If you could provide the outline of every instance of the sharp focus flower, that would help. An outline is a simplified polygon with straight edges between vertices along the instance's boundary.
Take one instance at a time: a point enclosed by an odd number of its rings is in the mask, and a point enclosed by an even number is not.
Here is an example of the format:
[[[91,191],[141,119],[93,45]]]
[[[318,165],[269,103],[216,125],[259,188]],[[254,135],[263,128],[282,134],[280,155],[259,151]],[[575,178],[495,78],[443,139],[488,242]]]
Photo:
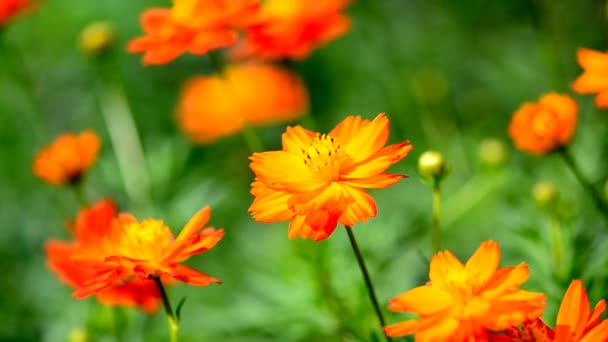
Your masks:
[[[106,246],[102,241],[108,232],[117,213],[115,204],[108,200],[103,200],[88,208],[83,209],[78,215],[73,227],[74,242],[68,242],[53,240],[48,241],[45,246],[48,266],[62,281],[74,289],[83,286],[90,278],[95,276],[95,270],[79,265],[72,260],[73,256],[83,253],[102,254],[106,252]],[[159,307],[161,297],[158,289],[152,280],[138,279],[124,284],[116,284],[98,292],[96,296],[101,303],[111,306],[137,306],[148,312],[155,312]]]
[[[0,28],[5,25],[10,21],[23,12],[23,11],[32,6],[32,0],[0,0]]]
[[[595,103],[598,108],[608,108],[608,53],[582,48],[577,51],[577,58],[578,62],[584,70],[583,74],[576,79],[573,84],[572,87],[575,92],[582,94],[596,94]]]
[[[210,216],[210,210],[208,206],[201,210],[187,223],[178,236],[174,237],[169,228],[161,220],[149,219],[139,222],[132,216],[128,214],[121,214],[112,223],[109,228],[95,244],[101,245],[96,249],[82,249],[76,254],[72,256],[72,260],[78,265],[89,269],[94,273],[80,284],[74,293],[75,297],[82,298],[99,293],[107,289],[118,285],[144,281],[159,277],[163,281],[180,281],[197,286],[206,286],[212,283],[220,283],[219,280],[181,264],[191,256],[209,250],[219,242],[223,236],[223,230],[216,230],[212,228],[201,230],[208,221]]]
[[[100,147],[100,143],[99,139],[95,133],[91,131],[85,131],[77,135],[70,133],[63,134],[57,137],[51,144],[47,146],[38,153],[35,159],[33,169],[34,174],[43,180],[51,184],[56,185],[78,182],[84,173],[90,168],[97,158]]]
[[[266,223],[290,220],[289,229],[289,237],[311,238],[316,241],[329,237],[338,224],[352,226],[357,222],[376,216],[376,205],[374,199],[364,190],[370,188],[384,188],[397,183],[403,176],[384,172],[387,168],[407,156],[412,147],[408,141],[384,147],[389,137],[389,120],[384,114],[380,114],[372,121],[363,119],[359,116],[350,116],[345,119],[328,134],[314,133],[299,126],[289,127],[282,137],[283,149],[278,151],[255,153],[250,157],[251,161],[250,166],[256,176],[251,192],[255,198],[249,210],[255,220]]]
[[[174,0],[172,9],[154,8],[146,10],[141,17],[141,24],[145,35],[131,41],[127,48],[130,53],[144,53],[143,64],[165,64],[185,53],[190,53],[194,55],[203,55],[212,50],[231,46],[236,40],[238,36],[237,28],[249,22],[249,18],[258,10],[259,0]]]
[[[417,314],[420,318],[405,321],[385,327],[385,333],[389,336],[401,336],[416,334],[416,342],[451,341],[456,342],[488,340],[489,330],[499,331],[521,323],[527,319],[535,319],[542,315],[546,295],[521,290],[520,286],[529,278],[529,270],[525,263],[512,267],[499,268],[500,255],[499,246],[496,242],[488,241],[483,243],[470,259],[464,265],[448,251],[436,253],[431,260],[429,275],[430,280],[427,284],[408,291],[391,300],[389,309],[398,312],[409,312]]]
[[[601,317],[606,308],[606,304],[605,300],[600,300],[591,311],[589,300],[586,292],[580,280],[573,280],[567,290],[564,296],[558,312],[557,320],[555,329],[551,329],[538,319],[524,322],[523,326],[507,328],[504,335],[497,335],[490,341],[503,342],[599,342],[608,341],[608,320],[602,320]]]
[[[247,124],[257,126],[298,119],[308,110],[309,102],[307,90],[303,83],[298,77],[287,70],[279,67],[261,63],[248,63],[246,64],[229,66],[222,76],[198,76],[189,81],[183,91],[177,110],[177,121],[183,132],[195,142],[203,144],[212,142],[222,137],[239,132]]]
[[[537,155],[548,153],[566,145],[571,141],[576,128],[578,107],[575,101],[568,96],[554,93],[550,93],[541,97],[537,103],[525,103],[513,114],[508,131],[515,144],[518,149]]]
[[[255,57],[274,59],[286,58],[299,59],[306,58],[313,50],[322,46],[346,33],[350,27],[350,19],[341,12],[350,1],[344,0],[309,1],[305,0],[269,0],[264,3],[257,16],[247,28],[244,40],[235,46],[234,54],[236,58]]]

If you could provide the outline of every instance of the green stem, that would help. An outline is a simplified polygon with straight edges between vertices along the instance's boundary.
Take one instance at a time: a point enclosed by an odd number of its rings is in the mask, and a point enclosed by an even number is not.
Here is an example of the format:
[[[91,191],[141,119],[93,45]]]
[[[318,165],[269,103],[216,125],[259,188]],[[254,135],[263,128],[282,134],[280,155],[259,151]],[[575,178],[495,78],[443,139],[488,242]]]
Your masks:
[[[254,127],[247,125],[245,125],[242,130],[242,134],[251,152],[260,152],[264,151],[264,147],[263,144]]]
[[[382,332],[384,326],[386,325],[376,296],[372,281],[369,274],[362,255],[359,248],[357,243],[353,232],[351,227],[344,225],[345,229],[349,238],[350,243],[359,265],[359,267],[362,273],[367,290],[369,298],[371,301],[378,319],[380,323]],[[387,341],[392,341],[390,337],[383,334]]]
[[[562,263],[562,250],[563,252],[561,233],[561,227],[559,222],[557,218],[552,215],[549,217],[549,221],[551,233],[551,247],[555,273],[561,278],[565,277],[564,266]]]
[[[559,153],[564,161],[575,175],[578,181],[581,185],[585,189],[592,199],[596,207],[599,211],[606,222],[608,223],[608,204],[604,201],[600,192],[584,175],[578,166],[576,162],[571,154],[567,148],[563,148],[558,150]]]
[[[222,75],[224,74],[226,68],[226,64],[222,54],[220,50],[215,50],[208,53],[209,58],[212,68],[217,74]]]
[[[85,207],[89,205],[89,201],[87,199],[84,183],[83,179],[82,178],[80,179],[74,183],[70,184],[79,203],[82,207]]]
[[[432,214],[432,237],[433,255],[439,251],[441,238],[441,192],[440,188],[439,181],[436,181],[433,187]]]
[[[165,310],[167,317],[170,335],[170,342],[178,342],[179,324],[178,320],[174,314],[169,300],[166,292],[162,284],[160,277],[152,277],[159,290]]]

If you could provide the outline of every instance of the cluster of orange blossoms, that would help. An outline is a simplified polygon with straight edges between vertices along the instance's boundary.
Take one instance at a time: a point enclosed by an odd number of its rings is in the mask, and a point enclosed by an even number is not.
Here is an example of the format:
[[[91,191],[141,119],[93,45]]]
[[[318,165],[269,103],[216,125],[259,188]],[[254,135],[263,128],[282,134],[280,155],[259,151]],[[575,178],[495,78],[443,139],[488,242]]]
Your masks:
[[[349,27],[349,20],[339,12],[348,4],[346,0],[332,0],[316,2],[301,0],[278,0],[266,1],[262,4],[259,0],[173,0],[173,5],[170,9],[164,8],[153,8],[144,12],[141,22],[145,35],[130,42],[127,50],[136,53],[144,53],[143,64],[164,64],[186,53],[202,55],[216,49],[236,46],[235,54],[241,57],[280,58],[293,58],[300,59],[309,55],[312,50],[319,47],[345,33]]]
[[[569,96],[565,94],[548,93],[534,103],[527,102],[514,112],[508,131],[517,148],[532,154],[539,155],[545,154],[567,146],[573,138],[576,127],[578,107],[575,101]],[[578,62],[584,70],[583,74],[574,81],[572,88],[576,93],[585,94],[597,94],[595,101],[598,108],[608,108],[608,54],[592,50],[581,48],[577,54]]]
[[[296,76],[284,68],[263,63],[248,63],[228,66],[223,75],[197,76],[188,81],[183,90],[177,109],[177,121],[181,130],[195,143],[210,143],[222,137],[236,133],[242,130],[245,125],[260,126],[271,124],[276,122],[291,121],[299,118],[308,111],[309,105],[308,93],[302,81]]]
[[[0,29],[10,21],[19,15],[32,6],[32,0],[0,0]]]

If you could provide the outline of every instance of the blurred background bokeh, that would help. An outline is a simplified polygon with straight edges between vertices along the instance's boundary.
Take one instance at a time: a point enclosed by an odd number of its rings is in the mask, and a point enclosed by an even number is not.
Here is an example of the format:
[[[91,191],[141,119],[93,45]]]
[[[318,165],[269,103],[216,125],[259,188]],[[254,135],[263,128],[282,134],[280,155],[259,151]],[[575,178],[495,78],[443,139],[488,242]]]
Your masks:
[[[92,128],[102,137],[102,154],[85,181],[89,199],[110,197],[140,218],[162,218],[177,232],[198,209],[207,204],[212,206],[211,225],[225,228],[226,236],[212,251],[190,259],[188,264],[222,280],[224,284],[200,288],[181,284],[169,288],[172,301],[187,297],[182,313],[182,341],[374,341],[378,328],[345,233],[339,229],[330,239],[317,243],[307,240],[287,240],[287,223],[267,225],[254,222],[246,211],[252,200],[249,190],[253,175],[248,166],[249,148],[239,134],[206,146],[194,146],[176,129],[174,111],[183,82],[195,75],[210,73],[211,65],[207,57],[184,56],[167,65],[142,67],[140,56],[125,53],[125,42],[141,34],[139,15],[146,7],[169,5],[169,0],[95,1],[45,0],[31,13],[3,28],[0,50],[0,270],[0,341],[114,341],[114,319],[119,316],[124,341],[162,341],[168,338],[164,314],[148,315],[133,309],[114,310],[100,306],[94,298],[77,301],[47,268],[43,250],[44,241],[50,238],[70,239],[66,227],[78,208],[78,201],[69,188],[48,186],[32,175],[32,161],[37,151],[60,133]],[[409,139],[415,147],[411,155],[390,170],[410,176],[389,189],[371,191],[378,204],[379,216],[354,228],[384,308],[390,298],[426,281],[431,250],[431,188],[420,179],[416,168],[418,155],[430,149],[443,153],[451,171],[443,184],[443,246],[465,261],[483,240],[494,239],[501,243],[503,266],[527,261],[532,275],[524,288],[548,293],[546,316],[551,323],[565,288],[573,277],[583,278],[593,304],[608,294],[608,228],[561,159],[553,156],[534,157],[514,150],[506,132],[512,112],[524,101],[532,101],[550,90],[571,94],[570,84],[581,72],[576,60],[577,47],[605,50],[608,45],[608,8],[604,0],[497,0],[493,1],[357,0],[346,11],[353,19],[352,31],[301,61],[289,64],[306,81],[312,102],[309,118],[301,120],[306,127],[325,133],[350,113],[370,118],[385,111],[391,120],[391,142]],[[101,20],[112,22],[117,32],[110,63],[115,78],[120,80],[142,142],[150,184],[143,199],[133,201],[125,191],[124,182],[96,94],[100,73],[78,47],[79,34],[88,23]],[[607,178],[608,114],[594,108],[592,97],[573,95],[580,107],[580,119],[572,150],[585,173],[600,185]],[[571,235],[561,275],[556,274],[549,246],[549,228],[557,224]],[[548,214],[533,200],[532,189],[539,180],[553,182],[559,194],[557,215]],[[257,130],[266,150],[280,149],[280,135],[288,124],[277,124]],[[384,311],[390,324],[405,319],[406,315]],[[318,272],[319,258],[327,259],[330,268]],[[334,299],[322,295],[333,287]]]

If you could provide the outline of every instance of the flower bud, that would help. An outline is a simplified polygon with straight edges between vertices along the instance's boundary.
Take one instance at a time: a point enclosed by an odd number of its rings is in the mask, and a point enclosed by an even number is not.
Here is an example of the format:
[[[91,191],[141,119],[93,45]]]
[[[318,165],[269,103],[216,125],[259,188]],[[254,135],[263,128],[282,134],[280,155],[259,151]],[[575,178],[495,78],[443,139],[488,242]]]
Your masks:
[[[500,140],[496,138],[487,138],[480,142],[479,149],[479,160],[483,166],[492,167],[499,167],[503,165],[506,161],[508,157],[508,152],[506,147],[504,143]]]
[[[94,22],[85,27],[83,31],[81,32],[79,40],[79,46],[82,52],[87,55],[94,56],[99,55],[107,51],[110,47],[114,40],[115,34],[115,30],[112,24],[108,22],[98,21],[100,22]]]
[[[553,183],[546,181],[542,181],[535,184],[532,193],[534,199],[537,204],[541,207],[545,207],[549,205],[554,202],[557,198],[558,194],[557,190]]]
[[[70,342],[86,342],[90,339],[88,339],[88,334],[86,330],[81,328],[74,328],[76,329],[72,329],[68,337],[67,341]]]
[[[426,151],[419,157],[418,162],[418,169],[421,176],[426,179],[438,182],[442,179],[446,172],[446,167],[444,158],[442,154],[438,152],[434,151]]]

